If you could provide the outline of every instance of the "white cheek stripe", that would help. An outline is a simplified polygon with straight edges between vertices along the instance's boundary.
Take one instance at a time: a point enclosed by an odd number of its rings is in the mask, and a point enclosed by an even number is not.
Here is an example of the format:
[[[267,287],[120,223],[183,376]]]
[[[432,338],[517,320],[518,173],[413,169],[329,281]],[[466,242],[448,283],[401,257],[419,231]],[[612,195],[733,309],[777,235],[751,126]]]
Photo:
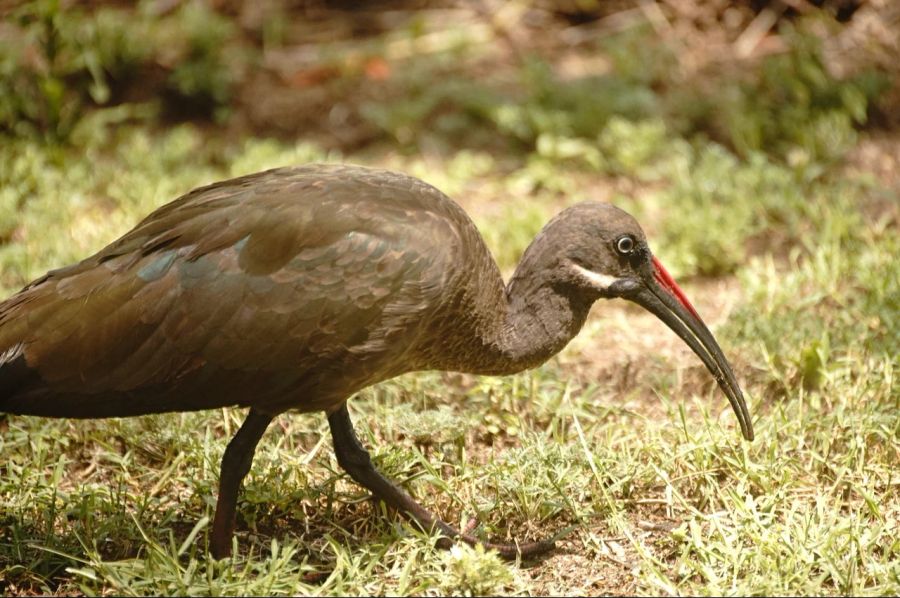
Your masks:
[[[615,277],[600,273],[595,272],[585,268],[577,264],[572,264],[574,270],[582,276],[593,286],[599,290],[604,291],[606,290],[619,279]]]

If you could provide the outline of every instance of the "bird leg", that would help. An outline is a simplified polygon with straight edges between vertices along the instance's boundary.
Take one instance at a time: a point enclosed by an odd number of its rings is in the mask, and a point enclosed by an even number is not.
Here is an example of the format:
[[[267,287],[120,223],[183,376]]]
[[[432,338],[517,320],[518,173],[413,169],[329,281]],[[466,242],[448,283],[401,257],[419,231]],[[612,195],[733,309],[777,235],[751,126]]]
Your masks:
[[[211,553],[217,560],[231,555],[232,539],[235,522],[237,497],[243,479],[249,472],[257,445],[273,417],[251,409],[243,424],[227,446],[221,464],[219,490],[211,536]]]
[[[423,529],[427,531],[436,528],[445,537],[438,540],[438,547],[449,548],[452,544],[452,539],[458,538],[471,545],[482,544],[486,548],[495,550],[504,558],[512,559],[520,554],[526,558],[538,555],[551,550],[554,546],[553,541],[540,541],[523,544],[498,544],[483,542],[471,535],[460,531],[434,516],[405,492],[381,474],[374,468],[369,454],[357,438],[345,403],[341,408],[329,415],[328,419],[333,438],[335,452],[339,465],[358,483],[372,492],[374,496],[390,506],[408,515]]]

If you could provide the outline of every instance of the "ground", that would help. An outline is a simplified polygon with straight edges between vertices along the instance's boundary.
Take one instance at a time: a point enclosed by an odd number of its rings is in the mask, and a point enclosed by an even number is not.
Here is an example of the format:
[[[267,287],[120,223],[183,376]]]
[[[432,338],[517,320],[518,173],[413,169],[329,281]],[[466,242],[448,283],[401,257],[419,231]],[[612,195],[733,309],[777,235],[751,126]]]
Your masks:
[[[870,41],[894,30],[890,3],[840,3],[840,24],[807,3],[734,3],[732,13],[715,3],[625,2],[591,12],[587,3],[509,2],[487,14],[461,2],[425,9],[402,3],[374,18],[349,10],[336,15],[311,1],[285,32],[239,3],[147,3],[162,16],[135,22],[128,31],[166,42],[147,57],[116,50],[115,38],[56,55],[36,91],[64,82],[77,117],[41,94],[20,105],[0,103],[0,285],[7,295],[47,270],[81,259],[121,235],[150,210],[200,184],[280,165],[317,161],[347,161],[402,170],[442,188],[471,214],[507,277],[532,237],[558,209],[582,199],[611,201],[638,217],[657,256],[668,265],[725,350],[747,395],[757,436],[742,442],[734,415],[697,358],[655,317],[622,300],[599,302],[578,338],[541,368],[502,379],[434,371],[409,374],[361,392],[349,406],[378,467],[448,521],[489,540],[522,541],[560,535],[556,550],[534,561],[508,563],[478,548],[437,549],[436,539],[374,503],[337,466],[322,415],[281,415],[263,438],[239,502],[236,557],[216,563],[206,550],[221,455],[244,414],[232,409],[115,420],[57,420],[10,416],[0,420],[0,581],[4,594],[316,594],[823,594],[888,595],[900,592],[900,478],[900,392],[896,381],[900,340],[900,226],[895,66]],[[119,17],[115,4],[64,21],[85,24],[71,39],[85,40]],[[149,106],[116,67],[154,74],[160,100]],[[190,32],[196,20],[207,37],[223,31],[220,45],[189,37],[184,57],[169,28]],[[61,27],[22,17],[20,30],[0,29],[0,38]],[[110,88],[107,105],[85,90],[99,80]],[[171,109],[172,96],[197,100],[187,115]],[[107,78],[78,70],[98,56]],[[29,71],[4,67],[20,91]],[[224,64],[244,64],[244,72],[216,71]]]

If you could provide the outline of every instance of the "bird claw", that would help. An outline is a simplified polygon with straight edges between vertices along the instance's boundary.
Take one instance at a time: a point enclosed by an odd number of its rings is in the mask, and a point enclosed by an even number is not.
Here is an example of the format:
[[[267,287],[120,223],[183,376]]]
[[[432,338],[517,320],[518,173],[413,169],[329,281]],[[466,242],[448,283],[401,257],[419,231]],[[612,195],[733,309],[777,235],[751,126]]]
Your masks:
[[[468,544],[474,546],[480,544],[486,549],[496,551],[498,555],[505,559],[512,560],[520,556],[524,559],[534,558],[550,551],[555,547],[555,542],[551,540],[543,540],[525,543],[507,543],[509,544],[486,542],[467,534],[460,534],[459,538]]]
[[[531,558],[552,550],[555,545],[554,539],[538,541],[521,544],[517,543],[511,543],[507,544],[486,542],[477,538],[472,534],[478,526],[478,519],[470,518],[460,532],[455,534],[455,537],[472,546],[481,545],[487,549],[496,551],[502,557],[508,559],[514,559],[518,556],[525,558]],[[445,548],[450,548],[453,544],[452,539],[448,537],[440,545]],[[449,530],[443,530],[455,532],[451,526]]]
[[[449,549],[454,545],[455,541],[460,540],[472,546],[481,545],[486,549],[495,551],[504,559],[513,560],[519,557],[527,559],[536,557],[552,550],[555,546],[556,538],[525,543],[495,543],[482,540],[470,534],[477,526],[477,520],[471,518],[462,532],[440,520],[436,520],[437,527],[444,536],[437,541],[437,546],[444,549]]]

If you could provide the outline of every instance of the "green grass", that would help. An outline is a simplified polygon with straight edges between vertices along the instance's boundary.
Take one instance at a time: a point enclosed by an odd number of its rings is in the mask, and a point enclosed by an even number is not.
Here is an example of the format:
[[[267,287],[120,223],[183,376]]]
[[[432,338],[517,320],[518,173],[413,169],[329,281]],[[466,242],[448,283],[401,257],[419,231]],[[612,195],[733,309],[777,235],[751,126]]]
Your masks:
[[[477,519],[476,535],[501,540],[540,538],[571,528],[557,552],[534,564],[506,564],[492,554],[462,546],[448,552],[434,548],[435,539],[372,503],[337,468],[323,416],[283,415],[264,437],[240,499],[237,557],[213,563],[206,552],[220,457],[242,414],[231,410],[102,421],[73,421],[9,416],[0,437],[0,581],[6,593],[267,594],[647,592],[703,594],[792,593],[885,595],[900,591],[900,499],[900,394],[896,383],[900,236],[887,215],[863,209],[886,191],[860,181],[830,178],[807,182],[762,157],[745,161],[709,144],[683,148],[684,156],[645,157],[622,171],[640,181],[645,169],[655,174],[643,203],[621,197],[621,203],[643,215],[659,257],[695,275],[710,233],[740,250],[728,267],[731,316],[716,331],[745,385],[758,430],[755,443],[741,442],[728,408],[692,355],[652,350],[670,332],[652,324],[629,333],[622,323],[646,317],[618,303],[598,306],[588,328],[571,348],[538,370],[503,379],[433,373],[411,374],[364,391],[351,402],[362,438],[372,447],[377,466],[456,526]],[[123,232],[147,211],[199,183],[280,164],[329,159],[317,147],[251,140],[239,145],[205,143],[195,130],[185,126],[162,136],[129,129],[88,140],[82,153],[21,142],[4,146],[0,174],[9,240],[0,248],[2,286],[9,292],[45,270],[83,257]],[[506,172],[476,153],[449,157],[433,181],[463,199],[507,270],[532,234],[561,204],[591,194],[593,179],[581,170],[549,172],[538,159]],[[716,196],[693,195],[692,227],[662,215],[684,195],[720,180],[722,167],[732,174]],[[390,153],[379,162],[428,177],[421,162]],[[547,186],[522,185],[531,176],[565,177],[571,198]],[[756,203],[746,198],[762,179],[776,182]],[[749,239],[758,233],[780,241],[770,248],[755,249]],[[711,303],[689,279],[687,289],[707,314]],[[584,362],[611,341],[625,349],[601,354],[602,364]],[[650,354],[640,359],[627,345],[649,342]],[[678,169],[679,159],[723,166]],[[474,200],[463,191],[483,187]],[[721,197],[738,205],[735,215]]]

